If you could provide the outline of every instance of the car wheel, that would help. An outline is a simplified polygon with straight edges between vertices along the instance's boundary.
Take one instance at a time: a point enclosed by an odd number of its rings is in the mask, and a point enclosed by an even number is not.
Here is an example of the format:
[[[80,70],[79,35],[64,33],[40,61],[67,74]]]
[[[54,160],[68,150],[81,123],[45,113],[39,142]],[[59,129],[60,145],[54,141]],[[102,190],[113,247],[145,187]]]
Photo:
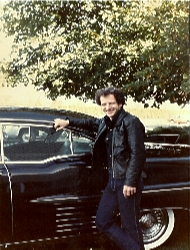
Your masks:
[[[141,212],[141,216],[140,221],[142,229],[145,248],[147,250],[153,249],[163,244],[170,236],[174,228],[174,223],[175,219],[173,210],[171,209],[154,209],[150,210],[142,210]]]

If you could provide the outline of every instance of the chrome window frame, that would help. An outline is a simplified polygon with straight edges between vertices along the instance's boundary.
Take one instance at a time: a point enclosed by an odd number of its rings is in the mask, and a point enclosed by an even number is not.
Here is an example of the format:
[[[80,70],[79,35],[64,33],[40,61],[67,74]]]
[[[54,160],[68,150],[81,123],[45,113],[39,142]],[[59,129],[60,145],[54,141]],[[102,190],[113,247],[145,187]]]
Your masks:
[[[30,165],[35,164],[43,164],[49,162],[66,158],[72,156],[72,157],[76,155],[77,156],[86,154],[86,152],[79,153],[75,153],[74,151],[73,140],[72,135],[73,137],[73,132],[77,132],[79,135],[79,136],[83,137],[92,141],[93,144],[93,139],[91,138],[87,135],[85,137],[85,134],[79,130],[75,129],[77,128],[72,128],[72,130],[69,126],[65,129],[71,131],[70,135],[69,136],[70,144],[71,154],[63,155],[58,155],[46,158],[47,159],[42,160],[18,161],[12,161],[14,160],[6,161],[5,158],[4,149],[3,134],[3,130],[2,132],[3,125],[14,125],[16,124],[22,126],[29,126],[41,127],[43,126],[49,128],[53,128],[53,122],[48,120],[44,120],[24,119],[1,119],[0,123],[0,127],[1,131],[0,132],[1,152],[1,157],[0,162],[8,164],[21,164],[19,165],[26,164]]]

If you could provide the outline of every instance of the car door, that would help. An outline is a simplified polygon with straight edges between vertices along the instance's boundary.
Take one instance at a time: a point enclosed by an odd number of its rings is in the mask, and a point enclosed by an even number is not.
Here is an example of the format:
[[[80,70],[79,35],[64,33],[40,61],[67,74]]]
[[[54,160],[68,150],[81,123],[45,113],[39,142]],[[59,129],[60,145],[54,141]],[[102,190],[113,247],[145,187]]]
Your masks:
[[[13,209],[12,215],[13,219],[13,241],[18,241],[48,238],[72,236],[81,233],[81,230],[89,232],[89,229],[94,230],[94,221],[95,211],[103,188],[105,180],[103,176],[99,183],[94,179],[95,174],[91,167],[91,152],[92,140],[86,137],[79,132],[67,129],[57,132],[47,124],[19,124],[11,123],[3,125],[4,129],[17,131],[14,136],[5,136],[3,149],[4,153],[5,165],[11,175],[11,181]]]
[[[190,145],[180,144],[156,143],[147,143],[146,148],[147,157],[144,170],[146,173],[145,184],[145,188],[143,196],[142,205],[147,208],[148,207],[170,207],[181,208],[183,207],[188,209],[190,205],[189,195],[190,196],[189,188],[190,180]]]
[[[12,233],[12,207],[12,192],[10,182],[10,173],[6,167],[4,163],[3,148],[3,136],[4,132],[1,123],[0,126],[0,226],[0,243],[3,243],[11,239]]]

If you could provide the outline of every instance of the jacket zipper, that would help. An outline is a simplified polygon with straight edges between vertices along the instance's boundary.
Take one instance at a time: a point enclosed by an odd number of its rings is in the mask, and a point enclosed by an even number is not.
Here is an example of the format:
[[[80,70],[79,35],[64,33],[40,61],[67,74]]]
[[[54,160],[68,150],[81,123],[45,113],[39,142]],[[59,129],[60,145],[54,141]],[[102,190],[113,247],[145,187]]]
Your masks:
[[[113,136],[115,132],[113,128],[112,139],[112,166],[113,174],[113,178],[115,178],[114,165],[114,159],[113,154],[114,150],[113,152],[114,139],[114,136]]]

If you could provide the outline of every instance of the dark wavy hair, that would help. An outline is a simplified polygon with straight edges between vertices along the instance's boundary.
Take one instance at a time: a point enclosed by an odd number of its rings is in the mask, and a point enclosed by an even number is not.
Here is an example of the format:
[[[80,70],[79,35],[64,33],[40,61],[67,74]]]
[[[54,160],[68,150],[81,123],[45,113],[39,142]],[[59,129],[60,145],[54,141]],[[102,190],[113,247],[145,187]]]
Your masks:
[[[122,104],[122,107],[125,103],[125,98],[124,93],[120,89],[113,87],[106,87],[108,88],[103,88],[96,91],[95,98],[97,104],[100,105],[101,105],[100,97],[102,96],[106,96],[111,94],[114,95],[115,98],[117,103],[120,104]]]

